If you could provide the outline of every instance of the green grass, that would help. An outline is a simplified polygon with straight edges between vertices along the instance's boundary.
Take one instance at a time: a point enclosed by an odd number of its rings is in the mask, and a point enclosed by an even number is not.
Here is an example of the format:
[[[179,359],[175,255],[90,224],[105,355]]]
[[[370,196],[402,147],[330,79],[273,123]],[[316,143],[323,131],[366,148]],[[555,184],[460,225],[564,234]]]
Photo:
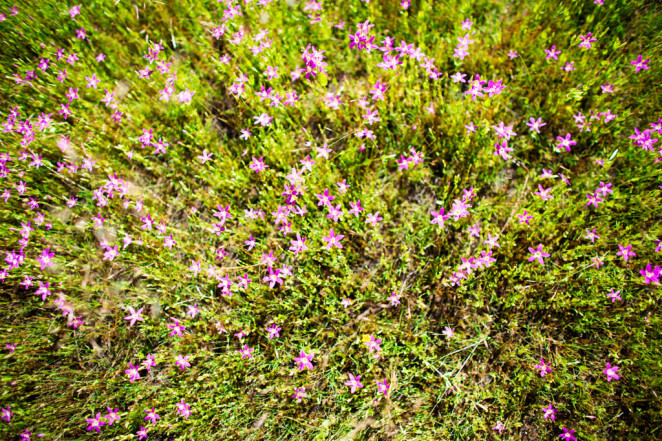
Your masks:
[[[3,346],[0,403],[14,413],[10,423],[0,422],[0,438],[15,439],[26,429],[47,439],[137,439],[135,432],[145,425],[150,440],[295,439],[558,439],[562,427],[576,430],[578,440],[659,439],[661,426],[660,285],[646,284],[639,272],[647,263],[662,265],[655,241],[662,237],[661,174],[655,153],[633,146],[629,136],[659,120],[661,99],[662,11],[657,3],[638,0],[572,1],[414,1],[406,13],[396,1],[325,1],[321,23],[310,24],[303,5],[279,0],[264,7],[244,6],[220,41],[211,37],[210,29],[221,24],[224,6],[214,1],[140,2],[93,0],[71,21],[65,3],[18,2],[19,14],[0,22],[0,114],[4,122],[14,106],[35,125],[40,112],[52,113],[53,124],[23,148],[20,133],[0,133],[0,151],[11,155],[0,189],[13,189],[9,201],[0,200],[0,241],[3,251],[19,250],[21,223],[33,222],[24,265],[10,271],[0,287],[0,342]],[[350,49],[347,34],[369,18],[376,44],[389,35],[420,47],[444,76],[434,81],[410,58],[394,71],[376,67],[382,55]],[[288,173],[308,154],[317,162],[305,176],[307,216],[290,216],[293,232],[285,238],[272,223]],[[155,71],[148,80],[137,77],[151,42],[163,42],[162,55],[177,73],[171,102],[158,101],[166,77]],[[374,103],[382,122],[372,125],[375,141],[353,136],[364,124],[358,102],[378,79],[389,84],[384,100]],[[457,287],[449,282],[462,257],[480,256],[487,233],[500,236],[491,267],[475,271]],[[505,84],[503,94],[472,100],[448,77],[458,71]],[[302,65],[301,52],[309,43],[325,52],[328,74],[291,83],[289,72]],[[144,212],[124,208],[118,194],[103,208],[92,197],[113,173],[129,184],[124,200],[144,200]],[[471,186],[476,194],[468,218],[447,221],[443,230],[430,223],[430,210],[447,209]],[[36,68],[41,57],[55,62],[56,47],[80,56],[74,67],[61,61],[27,84],[16,84],[13,76]],[[259,256],[270,251],[295,272],[274,290],[260,281],[268,273]],[[253,283],[228,298],[205,271],[210,263],[234,281],[247,272]],[[514,124],[511,161],[494,156],[494,124]],[[254,95],[264,85],[300,96],[295,106],[270,107]],[[572,115],[608,109],[619,117],[580,133]],[[335,224],[317,204],[316,195],[327,187],[342,205],[346,215]],[[63,155],[56,142],[67,135],[73,149],[64,155],[67,163],[94,159],[93,171],[56,172]],[[474,21],[470,55],[463,61],[451,57],[465,18]],[[177,245],[164,249],[162,234],[141,230],[145,213],[166,224]],[[95,434],[84,420],[118,407],[121,420]],[[137,139],[149,128],[169,143],[166,154],[156,156]],[[50,284],[53,295],[46,301],[19,285],[27,274]],[[124,372],[130,363],[139,364],[152,353],[159,364],[131,384]],[[74,331],[54,303],[60,290],[84,324]],[[220,236],[209,232],[217,205],[229,205],[233,216]],[[396,160],[411,147],[424,154],[424,163],[400,172]],[[614,190],[598,208],[586,207],[586,195],[608,181]],[[250,53],[254,34],[266,28],[273,45],[257,56]],[[115,123],[103,102],[104,90],[115,91],[123,123]],[[57,111],[70,87],[81,89],[67,121]],[[36,226],[27,198],[35,197],[52,229]],[[570,153],[555,152],[556,137],[570,131],[577,142]],[[382,339],[382,358],[375,360],[362,342],[371,334]],[[314,353],[314,370],[299,371],[294,360],[301,350]],[[330,227],[344,236],[342,250],[322,248]],[[248,77],[245,94],[237,99],[227,91],[241,72]],[[288,248],[297,231],[307,238],[308,250],[295,256]],[[42,155],[44,165],[37,169],[17,157],[23,149]],[[539,242],[550,255],[544,266],[526,260]],[[47,246],[55,253],[54,266],[42,271],[36,259]],[[127,307],[144,308],[145,321],[128,328]],[[344,384],[349,373],[360,374],[364,388],[352,395]],[[332,110],[322,102],[327,93],[341,91],[341,110]],[[569,177],[572,185],[540,177],[543,167]],[[548,123],[536,137],[524,125],[533,116]],[[187,327],[183,338],[169,337],[172,316]],[[113,261],[103,260],[103,238],[121,251]],[[620,366],[620,381],[606,382],[606,362]],[[252,157],[263,157],[268,169],[258,175],[248,168]],[[269,128],[253,126],[253,117],[265,112],[274,117]],[[576,47],[589,31],[598,39],[590,51]],[[636,74],[631,62],[641,53],[651,67]],[[178,104],[176,94],[187,88],[195,92],[191,104]],[[192,407],[189,419],[177,415],[175,405],[183,399]],[[617,245],[631,245],[637,256],[624,263]],[[174,363],[177,354],[190,355],[191,368],[181,371]],[[534,367],[542,356],[553,371],[542,379]],[[245,220],[244,208],[263,209],[265,219]],[[365,214],[378,211],[384,219],[376,227],[365,224]],[[241,25],[249,32],[239,46],[228,42]],[[267,339],[266,327],[274,322],[283,328],[278,339]],[[546,61],[544,50],[554,45],[562,52],[558,61]],[[326,142],[333,150],[328,160],[315,157],[317,148]],[[358,198],[365,208],[358,219],[346,211]],[[278,65],[280,78],[267,82],[262,71]],[[541,183],[555,198],[545,202],[534,194]],[[200,276],[191,278],[191,259],[205,262]],[[153,406],[161,418],[155,426],[142,419]],[[543,418],[542,406],[558,408],[555,422]],[[254,349],[253,358],[242,360],[238,352],[245,343]],[[101,80],[98,90],[84,87],[93,72]],[[145,243],[121,248],[125,233]],[[301,404],[291,398],[295,387],[307,388]],[[528,226],[517,221],[524,209],[535,216]],[[389,395],[377,393],[376,380],[390,383]],[[475,222],[481,226],[480,241],[466,232]],[[195,302],[201,311],[194,320],[184,314]],[[587,228],[602,236],[593,243],[583,238]],[[623,301],[612,303],[606,294],[620,289]],[[22,179],[29,189],[21,196],[12,188]],[[197,158],[206,149],[214,158],[203,166]],[[601,94],[600,84],[613,83],[615,94]],[[342,196],[335,184],[345,179],[351,188]],[[243,244],[250,234],[258,241],[252,252]],[[95,229],[92,218],[101,212],[105,227]],[[400,305],[392,307],[387,297],[401,292]],[[75,38],[80,26],[88,32],[89,42]],[[230,254],[221,262],[214,257],[221,246]],[[66,66],[68,78],[61,84],[56,71]],[[606,263],[599,270],[590,265],[597,255]],[[492,429],[498,420],[506,424],[502,436]],[[73,209],[64,204],[71,195],[80,198]],[[478,132],[468,135],[464,126],[472,120]],[[240,140],[240,130],[251,127],[252,137]],[[447,325],[456,330],[452,339],[441,334]],[[575,61],[574,72],[560,70],[567,61]],[[108,55],[104,63],[94,61],[100,51]],[[227,65],[218,60],[226,53],[233,57]],[[4,344],[17,344],[12,356]],[[246,332],[241,344],[233,334]],[[331,26],[346,21],[343,31]],[[434,103],[434,116],[424,109]]]

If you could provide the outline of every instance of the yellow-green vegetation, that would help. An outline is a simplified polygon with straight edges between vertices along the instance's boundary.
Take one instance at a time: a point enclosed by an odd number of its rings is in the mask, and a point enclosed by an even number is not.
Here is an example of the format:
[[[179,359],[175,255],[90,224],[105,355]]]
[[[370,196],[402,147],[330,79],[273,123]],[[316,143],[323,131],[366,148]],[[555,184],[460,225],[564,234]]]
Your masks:
[[[662,438],[660,301],[662,157],[662,7],[655,1],[355,0],[91,1],[78,5],[47,0],[0,3],[0,239],[2,254],[0,293],[0,438],[8,440],[142,439],[153,440],[300,439],[411,440],[518,439],[641,440]]]

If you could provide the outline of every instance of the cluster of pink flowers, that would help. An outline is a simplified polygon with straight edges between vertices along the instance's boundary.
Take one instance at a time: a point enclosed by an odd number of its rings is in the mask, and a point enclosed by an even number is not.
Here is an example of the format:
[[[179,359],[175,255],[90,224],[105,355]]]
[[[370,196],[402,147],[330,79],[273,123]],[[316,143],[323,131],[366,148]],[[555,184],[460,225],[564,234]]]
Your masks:
[[[303,51],[301,58],[305,65],[305,78],[308,79],[311,75],[315,77],[319,74],[325,74],[327,63],[323,61],[326,57],[323,55],[325,51],[321,50],[317,50],[315,46],[309,44]],[[297,79],[301,72],[297,71]],[[293,72],[292,77],[296,80],[295,75]]]
[[[224,301],[232,301],[252,289],[262,289],[281,303],[284,288],[293,285],[302,271],[302,261],[312,252],[342,260],[358,234],[376,234],[390,225],[392,217],[377,200],[351,194],[358,185],[339,176],[329,183],[315,178],[346,152],[337,144],[352,135],[363,143],[358,150],[365,153],[366,144],[379,151],[378,139],[386,126],[388,103],[402,70],[412,65],[432,80],[440,80],[444,74],[420,46],[388,36],[376,45],[376,25],[367,20],[356,25],[356,33],[348,33],[349,49],[356,50],[386,78],[371,79],[354,101],[350,90],[297,80],[331,76],[326,51],[308,43],[291,75],[290,89],[283,89],[290,66],[278,65],[278,58],[261,59],[258,54],[269,54],[274,41],[267,28],[257,30],[237,23],[245,11],[238,2],[226,0],[219,26],[211,23],[208,38],[229,43],[235,49],[252,54],[256,63],[264,62],[253,79],[231,63],[241,51],[219,57],[228,79],[227,96],[239,106],[244,100],[250,113],[244,114],[238,143],[246,148],[238,158],[256,183],[272,178],[278,183],[277,200],[271,207],[245,206],[243,218],[237,214],[238,206],[225,195],[190,208],[189,215],[205,227],[195,235],[199,246],[184,248],[191,239],[154,207],[151,198],[135,197],[130,177],[96,165],[97,159],[60,131],[78,119],[83,102],[102,103],[97,110],[125,132],[131,143],[160,164],[183,144],[166,128],[156,129],[148,122],[131,126],[121,87],[102,83],[96,72],[70,85],[88,54],[52,47],[23,73],[12,76],[17,86],[33,86],[49,75],[62,89],[51,109],[35,113],[10,105],[1,132],[16,139],[21,151],[0,153],[0,178],[8,183],[0,195],[5,204],[25,204],[27,215],[14,230],[19,235],[17,249],[6,249],[0,281],[17,279],[38,305],[48,304],[75,334],[90,324],[74,296],[54,277],[69,257],[52,232],[55,197],[38,198],[26,173],[58,175],[72,190],[84,182],[81,193],[62,195],[69,210],[93,207],[93,211],[81,219],[80,229],[88,228],[94,238],[98,260],[109,268],[142,250],[189,262],[187,277],[192,283],[214,286]],[[499,228],[492,220],[478,219],[480,209],[472,209],[477,190],[464,187],[462,196],[449,191],[450,211],[442,201],[428,203],[432,236],[446,235],[445,226],[457,229],[468,248],[453,256],[457,265],[443,278],[443,285],[460,288],[464,280],[492,266],[502,245],[498,242],[508,227],[531,232],[542,217],[535,209],[571,189],[569,178],[559,173],[565,189],[546,185],[558,176],[543,168],[532,207],[525,194]],[[130,354],[128,365],[121,368],[129,384],[146,380],[153,368],[184,376],[198,368],[201,353],[187,353],[186,343],[210,317],[202,295],[171,306],[187,308],[170,313],[166,324],[159,327],[175,346],[172,353]],[[287,122],[285,112],[299,109],[301,99],[322,105],[328,118],[344,117],[351,123],[346,135],[330,140],[306,132],[306,141],[287,171],[267,147],[258,154],[256,145]],[[163,105],[198,107],[196,92],[185,85],[176,70],[175,57],[168,57],[163,42],[150,42],[134,76],[144,85],[158,84],[158,100]],[[264,344],[277,344],[285,322],[282,317],[270,317],[259,333],[262,345],[257,344],[249,327],[238,330],[231,354],[247,366],[264,356]],[[507,90],[501,79],[489,79],[483,74],[457,72],[450,77],[467,106],[479,106]],[[525,143],[515,116],[492,126],[494,150],[488,160],[498,165],[520,163],[513,145]],[[572,115],[578,136],[562,128],[556,133],[555,151],[566,154],[580,149],[595,120],[606,124],[619,118],[608,110]],[[408,144],[398,147],[399,158],[389,155],[389,171],[418,171],[398,174],[398,179],[411,179],[435,159],[434,152]],[[542,273],[555,263],[550,246],[533,239],[519,246],[526,270]],[[320,350],[300,347],[293,357],[292,376],[298,381],[323,364]],[[662,161],[662,147],[656,146],[662,127],[662,119],[641,131],[635,126],[631,144],[645,151],[659,151],[655,162]],[[141,305],[133,303],[123,320],[127,333],[134,336],[153,324]],[[462,32],[450,61],[462,66],[475,36],[470,19],[461,22]],[[611,181],[587,184],[585,209],[598,208],[613,191]],[[121,420],[119,409],[108,407],[106,416],[99,412],[86,419],[87,431],[97,432]],[[642,284],[660,284],[662,267],[650,263],[638,268]],[[619,265],[634,265],[641,250],[631,244],[618,244]],[[384,358],[382,339],[372,334],[363,341],[375,364]],[[322,22],[322,1],[308,0],[303,7],[311,25]],[[543,118],[527,115],[530,139],[545,139]],[[204,149],[193,153],[207,172],[222,156]],[[92,43],[96,38],[94,31],[75,25],[70,39]],[[352,395],[364,388],[361,375],[345,372],[349,379],[344,384]],[[579,38],[578,48],[591,50],[600,43],[590,31]],[[377,394],[387,396],[393,385],[380,375],[373,379]],[[619,367],[608,362],[602,372],[609,383],[620,380]],[[542,377],[553,376],[552,364],[541,357],[535,367]],[[188,420],[192,407],[183,399],[174,405],[176,414]],[[636,73],[649,69],[649,60],[640,55],[631,62]],[[409,300],[402,290],[387,297],[393,308]],[[301,404],[312,387],[294,387],[292,398]],[[544,51],[546,61],[555,62],[563,52],[554,45]],[[162,418],[152,406],[143,418],[153,426]],[[543,419],[555,420],[557,411],[550,402],[543,410]],[[628,297],[612,287],[607,297],[613,303]],[[426,113],[434,116],[436,99],[425,97]],[[1,418],[9,423],[14,414],[8,406],[1,409]],[[574,431],[564,427],[560,439],[575,440]],[[600,238],[593,227],[585,237],[593,244]],[[570,60],[561,68],[569,75],[578,67]],[[80,4],[67,11],[73,21],[81,12]],[[456,329],[446,325],[442,335],[451,340]],[[477,127],[472,121],[464,127],[477,138]],[[602,94],[614,94],[612,84],[601,85]],[[506,425],[498,420],[493,429],[502,434]],[[258,0],[252,7],[266,7],[272,0]],[[101,52],[92,58],[100,65],[107,57]],[[319,222],[315,231],[307,230],[306,221]],[[137,439],[146,439],[148,430],[141,426]],[[598,268],[605,263],[596,256],[590,265]],[[242,252],[258,264],[243,264]],[[219,335],[227,332],[220,321],[215,322]],[[419,121],[406,121],[406,127],[415,130]],[[137,166],[132,148],[125,156]],[[48,144],[40,154],[38,147],[40,138]],[[348,309],[353,301],[343,297],[342,305]],[[18,15],[18,7],[11,8],[8,16]],[[512,61],[519,55],[513,50],[507,54]],[[402,0],[402,9],[409,9],[409,0]],[[17,344],[4,345],[13,354]],[[242,266],[232,267],[227,262],[242,262]],[[232,185],[239,181],[232,169]]]

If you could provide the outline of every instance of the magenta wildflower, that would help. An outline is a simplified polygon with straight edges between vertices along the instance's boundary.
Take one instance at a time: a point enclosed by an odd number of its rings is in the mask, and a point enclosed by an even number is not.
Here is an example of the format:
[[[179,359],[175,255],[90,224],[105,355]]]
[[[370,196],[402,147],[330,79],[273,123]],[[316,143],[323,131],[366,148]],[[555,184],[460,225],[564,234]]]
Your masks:
[[[535,248],[529,247],[529,252],[532,254],[528,259],[529,262],[536,260],[542,265],[544,265],[544,259],[542,258],[549,257],[550,254],[543,251],[543,245],[539,244],[537,248]]]
[[[561,148],[565,148],[566,152],[570,152],[571,148],[570,147],[577,144],[577,142],[573,140],[572,139],[572,133],[568,133],[564,136],[557,136],[556,140],[560,142],[559,143],[556,147],[556,149],[560,151]]]
[[[141,377],[138,370],[137,366],[135,366],[131,363],[129,363],[129,369],[125,370],[125,375],[126,373],[129,377],[130,382],[132,383],[136,380],[140,379]]]
[[[159,415],[156,412],[154,407],[152,407],[151,410],[145,410],[144,412],[148,414],[144,418],[144,420],[148,420],[152,422],[152,424],[156,424],[156,421],[160,419]]]
[[[270,265],[267,269],[268,269],[269,275],[268,275],[263,278],[263,282],[265,282],[269,283],[270,290],[271,289],[273,289],[276,284],[283,284],[284,280],[280,277],[281,269],[277,269],[274,271]]]
[[[449,219],[450,215],[444,215],[444,208],[440,208],[438,212],[433,210],[429,212],[432,215],[433,219],[431,220],[431,224],[436,224],[443,229],[444,225],[444,221],[448,219]]]
[[[387,383],[387,379],[385,379],[381,382],[377,381],[376,382],[378,388],[378,392],[381,393],[382,393],[386,396],[388,394],[388,390],[389,390],[391,386]]]
[[[575,436],[574,437],[575,430],[573,429],[568,430],[566,427],[562,427],[563,433],[559,435],[559,439],[560,438],[566,441],[575,441],[577,440]]]
[[[368,214],[365,223],[370,223],[374,226],[384,218],[380,217],[379,216],[379,211],[375,212],[377,213],[372,214]]]
[[[5,408],[0,409],[0,413],[1,413],[0,419],[5,419],[6,422],[9,423],[13,414],[11,411],[9,406],[8,406]]]
[[[343,247],[340,241],[344,238],[344,235],[335,235],[334,230],[331,228],[329,232],[329,236],[326,236],[321,239],[325,242],[326,242],[326,248],[327,250],[331,250],[334,246],[338,248],[343,248]]]
[[[124,316],[124,320],[130,320],[129,327],[132,327],[136,322],[137,321],[144,321],[144,317],[141,314],[143,309],[142,307],[135,311],[133,307],[129,306],[128,308],[130,313],[129,316],[125,317]]]
[[[594,243],[596,239],[600,239],[600,235],[599,237],[596,233],[596,228],[595,228],[592,230],[587,229],[585,230],[587,234],[587,235],[583,237],[586,239],[591,240],[592,243]]]
[[[252,157],[252,163],[248,167],[256,173],[257,173],[265,171],[270,166],[265,165],[261,156],[259,159]]]
[[[297,388],[296,386],[294,389],[294,393],[291,398],[297,399],[298,403],[301,403],[302,399],[306,397],[307,397],[307,393],[305,391],[305,387]]]
[[[189,404],[185,403],[184,399],[182,398],[180,402],[176,404],[177,409],[177,413],[181,415],[187,420],[190,415],[190,408]]]
[[[596,256],[597,257],[592,258],[593,265],[598,269],[605,264],[604,263],[604,262],[600,260],[600,258]]]
[[[614,291],[614,289],[612,288],[610,293],[606,296],[610,299],[611,299],[612,303],[614,303],[618,300],[621,301],[622,299],[619,295],[621,291]]]
[[[375,358],[379,358],[379,354],[382,348],[378,345],[382,342],[382,339],[377,338],[376,339],[374,335],[370,335],[368,340],[364,342],[370,352],[368,353],[375,353]]]
[[[612,367],[610,363],[607,363],[607,364],[606,368],[602,371],[607,377],[607,381],[610,382],[613,380],[620,380],[620,376],[616,373],[619,369],[619,367],[614,365]]]
[[[186,315],[192,318],[195,318],[197,315],[199,311],[198,307],[196,302],[194,305],[188,305]]]
[[[592,36],[592,32],[588,32],[586,36],[582,35],[579,36],[579,37],[581,41],[578,46],[581,48],[590,49],[592,48],[592,43],[598,40],[596,38]]]
[[[551,45],[553,46],[549,49],[545,49],[546,57],[545,59],[551,59],[558,60],[558,54],[562,53],[561,52],[560,50],[555,50],[555,45]]]
[[[546,407],[542,407],[543,412],[544,412],[543,418],[546,419],[555,420],[557,410],[553,408],[552,404],[551,403]]]
[[[190,356],[177,355],[176,359],[176,363],[175,364],[183,371],[188,367],[192,366],[191,365],[188,361],[188,360]]]
[[[156,366],[155,356],[152,354],[148,354],[145,360],[145,361],[142,362],[142,366],[146,368],[148,372],[150,371],[152,367]]]
[[[310,370],[314,368],[313,364],[311,362],[314,356],[314,354],[307,354],[302,350],[301,349],[299,357],[295,357],[295,362],[299,364],[298,368],[300,369],[298,370],[303,370],[306,368]]]
[[[108,421],[107,423],[110,427],[115,421],[119,421],[122,419],[119,415],[119,408],[113,409],[111,407],[107,407],[108,414],[104,416]]]
[[[632,250],[631,252],[632,245],[628,245],[626,246],[618,244],[619,250],[616,254],[623,257],[624,261],[626,261],[626,262],[632,257],[636,256],[636,252],[635,254]]]
[[[355,376],[351,373],[349,373],[349,380],[344,383],[345,385],[350,387],[350,393],[353,394],[355,393],[357,389],[360,389],[364,387],[362,383],[360,383],[361,376],[359,375]]]
[[[526,124],[532,132],[540,133],[539,129],[547,124],[548,123],[542,122],[542,118],[535,119],[531,117],[529,122],[526,123]]]
[[[533,215],[528,214],[527,210],[524,210],[522,214],[517,214],[516,216],[520,219],[519,223],[526,223],[528,226],[529,224],[529,220],[533,218]]]
[[[540,363],[534,366],[535,369],[539,369],[540,371],[540,376],[543,377],[547,374],[552,372],[551,366],[551,362],[550,364],[545,363],[544,359],[542,358],[541,357],[540,362]]]
[[[41,264],[40,268],[42,271],[47,267],[52,267],[53,265],[52,259],[54,256],[54,252],[50,252],[50,248],[47,248],[43,250],[41,255],[35,260]]]
[[[254,350],[254,348],[250,348],[246,343],[243,348],[238,351],[241,355],[242,360],[243,359],[248,358],[253,358],[253,356],[252,354]]]
[[[50,282],[42,283],[43,282],[38,282],[39,286],[35,293],[36,295],[41,296],[42,301],[45,301],[47,297],[48,297],[52,294],[49,288],[50,286]]]
[[[644,277],[644,284],[656,283],[655,284],[659,283],[659,278],[662,271],[662,267],[658,266],[653,267],[649,262],[645,268],[640,270],[640,274]]]
[[[283,329],[275,324],[271,324],[267,329],[267,333],[268,333],[267,337],[270,339],[276,338],[280,336],[279,332]]]
[[[99,434],[101,430],[101,426],[106,425],[106,422],[102,420],[102,418],[101,413],[96,413],[96,417],[90,418],[86,418],[86,422],[90,425],[86,428],[87,431],[96,430]]]
[[[142,425],[140,429],[136,433],[137,436],[138,434],[138,440],[142,440],[147,438],[147,431]]]
[[[649,68],[648,64],[650,61],[650,59],[643,59],[642,55],[638,55],[637,59],[630,62],[634,67],[635,65],[635,72],[639,72],[641,70],[648,70]]]
[[[172,329],[171,333],[168,335],[173,336],[177,336],[181,337],[183,336],[182,332],[187,328],[184,325],[180,324],[178,320],[172,317],[170,318],[174,323],[166,325],[171,329]]]

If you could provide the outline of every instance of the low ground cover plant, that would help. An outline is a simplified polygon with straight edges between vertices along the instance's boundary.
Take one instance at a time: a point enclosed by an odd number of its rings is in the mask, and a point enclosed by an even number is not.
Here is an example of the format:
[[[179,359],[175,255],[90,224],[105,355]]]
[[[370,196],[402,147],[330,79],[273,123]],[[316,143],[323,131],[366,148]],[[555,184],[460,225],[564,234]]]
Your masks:
[[[657,2],[614,0],[527,1],[485,0],[319,1],[313,0],[133,1],[90,0],[84,4],[26,1],[0,4],[0,245],[1,438],[24,440],[113,439],[117,440],[328,439],[659,439],[662,425],[659,284],[662,277],[661,176],[662,138],[662,9]]]

